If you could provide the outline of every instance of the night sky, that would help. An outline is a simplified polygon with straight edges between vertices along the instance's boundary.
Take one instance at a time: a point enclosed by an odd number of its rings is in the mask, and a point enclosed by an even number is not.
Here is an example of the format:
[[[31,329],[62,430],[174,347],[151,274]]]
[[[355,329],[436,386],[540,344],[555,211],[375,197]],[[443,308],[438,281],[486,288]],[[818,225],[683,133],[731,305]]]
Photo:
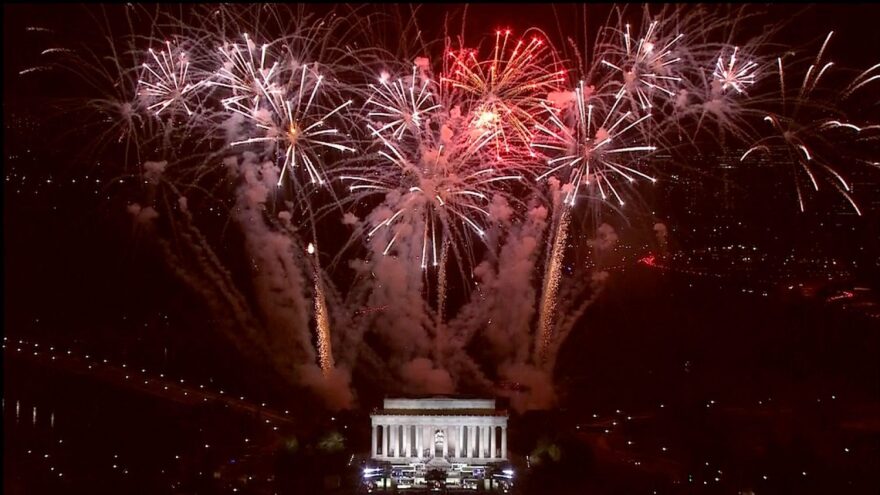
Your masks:
[[[810,197],[800,213],[791,167],[775,166],[776,155],[746,167],[740,156],[756,141],[700,137],[698,153],[682,144],[651,156],[660,181],[628,190],[626,210],[589,199],[574,209],[560,262],[560,315],[585,303],[585,313],[571,322],[548,375],[529,366],[505,368],[539,324],[540,293],[552,243],[539,235],[533,272],[499,269],[493,286],[469,256],[501,264],[507,258],[476,241],[468,256],[451,255],[445,313],[453,331],[466,332],[471,320],[488,315],[460,349],[479,374],[455,359],[434,325],[439,276],[428,270],[423,287],[399,289],[400,279],[367,274],[381,266],[405,272],[403,263],[385,265],[362,237],[351,247],[342,211],[354,211],[364,223],[382,197],[330,208],[312,235],[301,199],[270,192],[264,231],[248,227],[243,175],[226,175],[220,165],[197,178],[175,171],[175,160],[201,151],[212,138],[162,148],[153,141],[143,147],[144,163],[166,152],[175,157],[165,172],[178,189],[160,189],[116,138],[102,135],[111,121],[82,106],[89,97],[115,98],[112,88],[48,65],[44,49],[106,54],[105,33],[121,47],[129,28],[122,5],[4,5],[4,491],[11,493],[233,493],[302,493],[332,489],[304,480],[310,470],[329,476],[347,472],[349,457],[367,451],[370,410],[388,395],[455,393],[497,396],[512,412],[511,450],[520,458],[542,459],[516,487],[526,493],[879,493],[880,454],[880,182],[878,134],[849,148],[838,142],[823,143],[833,166],[843,166],[861,215],[831,186]],[[735,28],[740,41],[783,25],[761,48],[772,69],[776,54],[794,50],[807,66],[830,30],[835,32],[824,59],[835,62],[818,119],[839,118],[834,106],[864,127],[880,119],[880,85],[875,81],[848,100],[828,96],[878,61],[880,9],[872,5],[753,5],[764,14]],[[612,9],[610,5],[474,4],[466,7],[466,44],[491,48],[496,29],[540,28],[565,59],[574,57],[573,45],[588,52]],[[416,10],[386,6],[339,9],[340,15],[388,14],[390,21],[362,34],[401,57],[419,55],[395,23],[415,19],[424,40],[441,40],[446,13],[452,35],[461,31],[461,5],[425,5]],[[320,385],[312,264],[304,247],[317,242],[339,376]],[[156,27],[142,17],[132,25],[141,35],[137,49],[165,47],[146,38]],[[346,447],[330,454],[317,447],[330,431],[342,433]],[[195,25],[207,10],[177,5],[170,10]],[[151,224],[135,220],[133,205],[158,209],[160,219]],[[270,248],[284,236],[293,238],[289,265]],[[208,245],[222,269],[198,272],[203,255]],[[754,94],[772,94],[775,73],[755,83]],[[517,224],[502,234],[525,244],[528,231]],[[533,208],[537,199],[514,187],[506,193]],[[485,310],[473,303],[486,290],[499,308]],[[418,333],[405,327],[419,319],[412,296],[426,307]],[[190,400],[207,389],[225,392],[202,404]],[[415,254],[420,255],[422,233],[405,232]],[[858,167],[843,165],[856,150],[868,159]],[[277,212],[290,210],[297,226],[286,229]],[[326,190],[307,196],[316,204],[334,201]],[[630,4],[625,19],[639,27],[639,8]],[[352,260],[372,260],[360,277]],[[215,287],[235,288],[227,299],[216,297]],[[276,261],[289,292],[272,276]],[[531,312],[522,312],[519,296],[530,297]],[[547,390],[546,406],[528,410]],[[353,397],[340,408],[338,388]],[[393,259],[407,259],[399,240]],[[432,46],[432,57],[441,58],[442,42]],[[266,341],[251,346],[253,330]],[[128,377],[143,368],[144,382]],[[799,85],[803,70],[785,84]],[[308,7],[319,16],[331,9]]]

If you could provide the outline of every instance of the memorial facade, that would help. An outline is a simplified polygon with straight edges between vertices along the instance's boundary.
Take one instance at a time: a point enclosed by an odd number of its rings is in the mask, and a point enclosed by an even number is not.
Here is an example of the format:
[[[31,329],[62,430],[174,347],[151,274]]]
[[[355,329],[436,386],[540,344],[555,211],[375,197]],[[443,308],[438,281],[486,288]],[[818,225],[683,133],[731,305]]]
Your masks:
[[[477,465],[501,462],[507,459],[507,431],[508,415],[506,411],[496,410],[495,399],[469,399],[438,397],[417,399],[391,398],[384,400],[383,408],[375,410],[371,416],[371,457],[375,460],[396,463],[430,463],[434,461],[445,461],[451,464]]]

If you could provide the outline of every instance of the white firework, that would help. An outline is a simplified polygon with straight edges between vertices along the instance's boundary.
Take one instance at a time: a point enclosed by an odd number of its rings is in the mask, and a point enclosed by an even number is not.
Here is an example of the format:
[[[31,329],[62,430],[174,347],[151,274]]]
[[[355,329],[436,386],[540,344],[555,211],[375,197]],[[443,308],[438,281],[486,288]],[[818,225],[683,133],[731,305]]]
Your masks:
[[[678,43],[685,35],[680,33],[673,36],[664,36],[658,27],[660,21],[653,21],[649,25],[645,35],[636,42],[631,36],[630,25],[626,24],[622,34],[623,46],[609,51],[601,61],[601,64],[618,72],[621,78],[614,86],[619,86],[618,97],[627,95],[635,107],[646,112],[653,106],[655,94],[659,92],[668,97],[673,97],[677,94],[676,87],[683,80],[675,71],[676,64],[683,59],[674,53]],[[607,59],[612,57],[613,61]]]
[[[171,43],[166,40],[166,49],[157,53],[151,47],[148,51],[155,66],[147,62],[143,63],[144,75],[138,82],[139,89],[138,94],[147,100],[147,109],[159,116],[166,109],[172,110],[176,104],[183,108],[188,115],[192,115],[193,111],[187,103],[187,99],[198,89],[203,86],[204,81],[191,81],[190,63],[186,52],[172,49]]]
[[[336,127],[330,125],[331,119],[352,104],[352,100],[330,107],[318,101],[325,77],[307,64],[302,64],[299,81],[294,87],[282,88],[275,85],[271,80],[272,70],[265,72],[265,78],[258,84],[264,89],[263,98],[254,97],[252,108],[243,107],[243,99],[235,97],[224,100],[224,107],[245,117],[254,124],[256,135],[230,143],[232,147],[256,143],[273,143],[280,162],[278,185],[282,184],[287,173],[302,166],[312,184],[323,185],[327,182],[323,168],[324,152],[329,151],[354,153],[355,149],[346,143],[348,137]]]
[[[349,184],[350,198],[357,201],[368,195],[383,194],[389,213],[386,217],[376,221],[366,235],[370,240],[385,228],[389,233],[382,253],[388,255],[397,241],[401,241],[398,225],[409,225],[418,231],[409,234],[406,240],[420,242],[420,262],[423,269],[441,264],[441,247],[448,240],[467,246],[468,231],[482,239],[486,236],[487,223],[493,218],[488,209],[494,196],[505,193],[503,185],[520,181],[523,175],[508,173],[484,161],[483,156],[486,147],[496,138],[496,132],[485,130],[476,136],[458,129],[459,118],[451,117],[445,112],[441,112],[440,122],[424,121],[400,139],[387,138],[375,128],[369,127],[376,139],[378,163],[371,161],[370,165],[338,177]]]
[[[738,93],[744,93],[746,87],[753,85],[756,79],[756,71],[758,64],[752,61],[737,59],[738,46],[734,48],[726,65],[723,60],[723,55],[719,55],[713,74],[714,80],[718,82],[722,91],[732,88]]]
[[[638,169],[645,154],[655,151],[657,147],[642,144],[642,136],[639,126],[652,118],[650,113],[640,117],[629,111],[624,111],[619,107],[623,96],[618,93],[607,110],[600,98],[590,98],[582,80],[574,91],[572,108],[568,112],[543,104],[549,120],[547,124],[537,126],[541,132],[533,147],[539,148],[547,159],[547,170],[537,177],[538,182],[559,172],[569,185],[564,200],[565,204],[573,206],[581,188],[588,188],[598,193],[603,201],[612,196],[623,207],[624,201],[618,183],[623,180],[625,184],[632,184],[639,178],[646,179],[654,183],[657,179]],[[593,100],[600,104],[594,106]]]
[[[418,66],[414,64],[412,68],[412,75],[406,79],[401,78],[389,83],[390,76],[384,71],[379,78],[379,85],[370,84],[369,86],[373,92],[365,105],[372,106],[371,111],[367,112],[367,117],[378,122],[380,126],[373,131],[376,135],[381,134],[400,140],[408,129],[412,133],[416,133],[424,120],[429,114],[440,108],[439,104],[435,103],[436,87],[430,78],[417,76]]]
[[[210,85],[224,88],[232,93],[221,101],[225,109],[249,118],[260,108],[262,102],[271,101],[282,93],[281,88],[274,82],[278,79],[279,71],[279,64],[269,52],[270,45],[264,43],[259,49],[246,32],[243,36],[246,45],[231,44],[227,43],[217,49],[223,57],[221,68],[217,71],[216,78]],[[270,58],[271,66],[267,67],[267,58]]]

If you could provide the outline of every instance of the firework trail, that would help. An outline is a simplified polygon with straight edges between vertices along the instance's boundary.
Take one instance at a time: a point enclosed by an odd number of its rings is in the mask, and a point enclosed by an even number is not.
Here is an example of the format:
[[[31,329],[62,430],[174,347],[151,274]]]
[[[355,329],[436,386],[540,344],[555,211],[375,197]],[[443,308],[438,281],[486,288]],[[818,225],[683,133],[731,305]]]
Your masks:
[[[541,300],[538,321],[539,326],[535,346],[535,361],[538,366],[545,366],[549,359],[548,353],[554,338],[553,333],[557,317],[558,301],[558,294],[565,246],[568,239],[568,229],[570,221],[570,210],[563,206],[553,237],[552,247],[549,255],[541,293]]]
[[[880,81],[880,73],[877,72],[880,70],[880,64],[876,64],[858,75],[848,87],[844,90],[843,97],[848,98],[859,89],[875,81]]]
[[[441,252],[440,270],[438,275],[437,290],[437,327],[438,329],[442,328],[445,313],[447,290],[447,272],[446,268],[448,265],[449,247],[449,243],[444,243]]]
[[[570,170],[565,187],[566,192],[561,205],[562,210],[551,236],[551,246],[548,253],[540,298],[537,329],[534,347],[534,360],[537,367],[544,368],[550,359],[548,352],[553,342],[558,310],[558,296],[562,266],[570,221],[570,208],[574,205],[582,184],[589,186],[591,181],[599,187],[604,201],[607,197],[604,190],[611,190],[622,204],[624,203],[604,172],[610,170],[618,170],[625,165],[616,165],[603,159],[601,148],[612,142],[613,137],[609,132],[607,118],[601,123],[593,123],[593,106],[582,80],[573,94],[558,96],[553,102],[567,109],[574,108],[574,128],[563,122],[562,110],[543,105],[550,122],[536,127],[544,134],[531,145],[542,150],[549,170],[537,176],[539,182],[563,170]],[[611,133],[626,118],[631,114],[627,111],[611,128]],[[612,113],[623,95],[618,92]]]
[[[325,374],[329,374],[334,365],[333,360],[329,318],[321,279],[317,264],[317,260],[314,260],[314,266],[313,275],[315,290],[314,298],[315,318],[317,330],[318,348],[319,361],[321,368]],[[313,244],[309,243],[307,253],[311,256],[315,256],[316,250]]]

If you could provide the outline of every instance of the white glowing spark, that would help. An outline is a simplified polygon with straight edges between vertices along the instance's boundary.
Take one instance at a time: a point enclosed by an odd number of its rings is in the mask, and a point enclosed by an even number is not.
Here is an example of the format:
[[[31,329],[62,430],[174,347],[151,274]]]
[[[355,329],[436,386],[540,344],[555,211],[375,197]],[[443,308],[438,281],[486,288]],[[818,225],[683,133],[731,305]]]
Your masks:
[[[565,197],[565,204],[573,206],[581,187],[595,188],[603,200],[612,195],[622,207],[624,201],[615,185],[615,181],[623,179],[629,184],[641,178],[656,182],[655,178],[638,169],[639,154],[653,152],[657,147],[644,145],[628,146],[638,139],[640,134],[636,132],[637,126],[650,119],[651,113],[637,118],[631,111],[623,112],[619,110],[620,95],[616,97],[610,109],[606,111],[602,105],[595,106],[587,101],[582,80],[575,90],[574,115],[570,116],[571,123],[567,125],[560,111],[545,104],[544,107],[550,121],[548,125],[538,125],[542,137],[531,146],[541,149],[547,158],[548,169],[536,178],[540,181],[558,172],[568,172],[568,182],[571,186]]]
[[[640,38],[637,44],[633,45],[629,23],[622,34],[624,50],[607,54],[606,57],[612,57],[616,64],[603,57],[601,64],[618,72],[622,79],[616,84],[620,86],[618,97],[628,95],[629,99],[639,110],[646,111],[653,107],[654,93],[656,91],[673,98],[677,92],[677,85],[682,82],[682,78],[673,72],[676,63],[680,62],[681,58],[674,55],[675,46],[685,35],[680,33],[672,37],[663,35],[658,28],[660,21],[654,21],[649,25],[644,37]]]
[[[389,85],[387,73],[383,73],[379,80],[379,86],[369,84],[374,93],[365,104],[373,109],[367,114],[368,118],[378,121],[382,126],[372,132],[376,133],[385,133],[397,139],[402,139],[403,133],[410,129],[413,133],[431,113],[440,108],[439,104],[434,103],[434,94],[436,90],[432,81],[426,77],[418,84],[417,66],[413,65],[411,76],[406,80],[400,78]]]
[[[193,113],[186,100],[188,95],[203,85],[205,81],[190,82],[190,64],[185,52],[174,53],[170,42],[166,41],[166,49],[161,51],[157,54],[152,48],[148,50],[152,60],[155,64],[155,69],[148,61],[143,64],[145,71],[144,78],[138,80],[138,84],[141,88],[138,94],[152,102],[146,107],[157,115],[174,104],[180,104],[189,116]]]
[[[739,93],[743,93],[746,87],[754,84],[756,75],[755,70],[758,66],[757,62],[737,60],[738,47],[735,47],[726,65],[723,61],[723,56],[719,56],[714,71],[713,76],[721,85],[722,90],[731,87]]]
[[[328,125],[332,117],[353,103],[349,100],[328,110],[325,106],[316,103],[316,97],[319,93],[324,77],[311,69],[308,64],[303,64],[300,71],[299,86],[289,89],[290,95],[283,95],[281,90],[265,91],[265,107],[248,111],[241,107],[240,100],[232,100],[228,99],[224,102],[227,108],[246,117],[253,122],[260,133],[254,137],[232,142],[230,146],[238,146],[252,143],[274,143],[283,153],[278,181],[278,185],[282,185],[286,171],[295,169],[301,165],[306,172],[312,184],[324,185],[327,181],[322,170],[322,151],[329,150],[340,152],[355,152],[354,147],[338,142],[346,137],[336,128]]]

